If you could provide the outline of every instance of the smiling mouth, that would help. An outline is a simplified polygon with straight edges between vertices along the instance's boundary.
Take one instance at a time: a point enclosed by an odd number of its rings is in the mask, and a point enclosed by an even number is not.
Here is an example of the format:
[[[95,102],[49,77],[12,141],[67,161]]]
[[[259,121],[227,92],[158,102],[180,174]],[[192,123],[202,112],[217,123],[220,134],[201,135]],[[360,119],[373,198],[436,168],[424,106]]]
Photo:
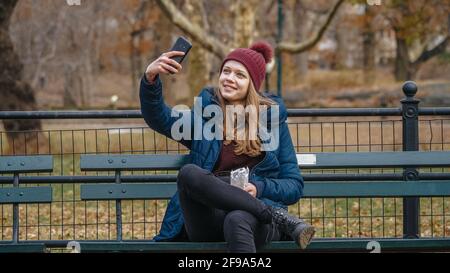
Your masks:
[[[233,90],[237,90],[237,88],[232,87],[228,85],[224,85],[222,86],[226,89]]]

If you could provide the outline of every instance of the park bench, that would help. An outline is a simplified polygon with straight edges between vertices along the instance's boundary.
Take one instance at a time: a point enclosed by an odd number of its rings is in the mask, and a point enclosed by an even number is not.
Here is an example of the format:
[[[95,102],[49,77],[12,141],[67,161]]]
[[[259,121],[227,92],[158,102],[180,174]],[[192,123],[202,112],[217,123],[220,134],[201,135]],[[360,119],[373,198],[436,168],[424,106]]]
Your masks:
[[[344,117],[349,116],[376,117],[401,116],[402,122],[402,151],[388,152],[343,152],[298,154],[297,158],[305,179],[304,198],[370,198],[374,197],[403,198],[403,237],[399,238],[395,228],[395,238],[379,238],[375,237],[353,238],[314,238],[311,244],[306,251],[349,251],[366,252],[372,248],[388,251],[450,251],[450,238],[446,232],[445,213],[445,201],[443,206],[444,230],[442,237],[420,237],[419,224],[419,197],[443,197],[450,196],[450,151],[419,151],[419,116],[450,116],[450,107],[419,107],[419,101],[414,97],[418,88],[414,82],[405,82],[402,89],[405,96],[401,101],[401,108],[369,108],[289,109],[288,113],[289,117]],[[226,251],[225,242],[204,243],[184,242],[154,242],[147,240],[124,240],[122,234],[122,213],[121,200],[169,199],[176,190],[176,174],[152,174],[140,176],[126,175],[125,171],[134,170],[163,171],[167,170],[176,171],[189,161],[189,156],[178,154],[128,155],[124,154],[81,155],[81,171],[115,171],[115,177],[97,175],[86,177],[62,176],[58,177],[46,176],[22,179],[22,183],[37,181],[55,183],[81,184],[81,200],[111,200],[116,203],[117,240],[87,240],[83,241],[53,240],[36,241],[30,240],[19,241],[19,204],[30,203],[51,202],[51,187],[27,188],[19,187],[19,173],[48,171],[52,170],[51,157],[42,156],[24,157],[0,157],[0,174],[13,174],[14,178],[3,179],[3,184],[13,181],[13,187],[0,187],[0,204],[13,204],[13,241],[0,241],[0,252],[44,251],[44,248],[64,248],[68,245],[78,247],[81,252],[205,252]],[[142,118],[141,111],[108,112],[44,111],[33,112],[25,111],[0,111],[0,119],[23,119],[136,118]],[[272,243],[263,250],[271,252],[293,252],[300,251],[293,242],[281,241]],[[444,120],[440,118],[441,124],[441,148],[444,149]],[[423,172],[420,168],[439,168],[429,172]],[[370,142],[370,120],[369,122],[369,144]]]
[[[13,230],[12,241],[2,241],[0,244],[0,253],[5,252],[44,252],[46,248],[45,244],[31,242],[21,243],[19,239],[19,204],[27,204],[50,203],[52,202],[52,187],[48,186],[36,187],[19,187],[21,174],[26,173],[53,172],[53,156],[48,156],[40,155],[38,156],[0,156],[0,174],[13,174],[13,182],[12,187],[8,187],[0,188],[0,205],[5,204],[13,204]]]
[[[316,169],[322,170],[380,168],[401,168],[404,172],[395,174],[378,174],[381,179],[375,180],[368,174],[361,173],[341,174],[310,174],[305,182],[304,193],[304,198],[342,198],[365,197],[402,197],[406,198],[444,196],[450,196],[450,179],[437,178],[436,174],[420,176],[415,168],[450,167],[450,152],[442,151],[400,151],[398,152],[345,152],[296,154],[301,170]],[[159,242],[122,240],[121,200],[168,199],[176,192],[176,182],[127,183],[121,183],[121,172],[133,170],[177,170],[190,161],[188,155],[82,155],[80,165],[82,171],[115,171],[115,183],[85,184],[81,186],[81,200],[116,200],[117,241],[80,241],[81,252],[137,252],[141,251],[156,252],[222,252],[227,250],[224,242],[201,243],[193,242]],[[367,252],[374,243],[384,251],[446,251],[450,250],[450,238],[417,238],[413,236],[409,238],[315,238],[306,251],[348,251]],[[271,242],[264,250],[269,252],[300,251],[294,242],[287,241]],[[398,180],[391,179],[400,177]]]

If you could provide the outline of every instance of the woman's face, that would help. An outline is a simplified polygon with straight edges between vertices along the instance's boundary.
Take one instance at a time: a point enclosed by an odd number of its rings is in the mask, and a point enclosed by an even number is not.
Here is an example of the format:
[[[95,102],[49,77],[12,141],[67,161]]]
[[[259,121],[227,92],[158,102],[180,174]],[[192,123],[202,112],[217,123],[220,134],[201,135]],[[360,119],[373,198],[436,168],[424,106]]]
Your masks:
[[[230,60],[225,63],[219,78],[219,90],[222,96],[228,103],[233,104],[244,104],[245,99],[247,95],[250,82],[251,78],[245,66],[238,62],[233,60]]]

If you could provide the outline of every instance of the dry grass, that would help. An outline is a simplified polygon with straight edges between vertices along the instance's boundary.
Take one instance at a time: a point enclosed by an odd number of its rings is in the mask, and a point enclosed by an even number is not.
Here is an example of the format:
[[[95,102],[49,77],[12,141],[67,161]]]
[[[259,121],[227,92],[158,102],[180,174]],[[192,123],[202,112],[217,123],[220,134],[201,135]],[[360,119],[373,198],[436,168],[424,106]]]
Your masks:
[[[301,80],[299,80],[295,88],[302,90],[304,89],[309,90],[314,90],[324,92],[331,94],[339,91],[343,89],[366,89],[385,87],[390,87],[393,85],[397,84],[392,74],[387,71],[379,70],[375,71],[370,74],[370,82],[366,77],[363,70],[332,70],[328,71],[320,70],[312,70]]]
[[[300,216],[313,224],[318,230],[317,237],[402,237],[402,200],[398,198],[339,198],[337,199],[304,199],[289,208],[290,212]],[[20,236],[21,240],[44,240],[48,239],[59,240],[71,240],[116,239],[115,202],[103,201],[99,202],[91,201],[87,202],[76,200],[64,199],[64,202],[55,202],[51,205],[20,205]],[[123,217],[123,239],[151,239],[159,229],[160,225],[167,203],[166,201],[147,200],[149,201],[122,201]],[[450,236],[450,198],[421,198],[421,235],[438,237],[445,236]],[[11,239],[12,233],[12,207],[4,205],[0,213],[3,222],[1,230],[1,240]],[[64,194],[71,191],[67,189]]]
[[[312,71],[305,77],[305,82],[309,88],[313,88],[322,91],[326,91],[339,90],[343,88],[351,88],[358,87],[363,85],[363,78],[362,71]]]

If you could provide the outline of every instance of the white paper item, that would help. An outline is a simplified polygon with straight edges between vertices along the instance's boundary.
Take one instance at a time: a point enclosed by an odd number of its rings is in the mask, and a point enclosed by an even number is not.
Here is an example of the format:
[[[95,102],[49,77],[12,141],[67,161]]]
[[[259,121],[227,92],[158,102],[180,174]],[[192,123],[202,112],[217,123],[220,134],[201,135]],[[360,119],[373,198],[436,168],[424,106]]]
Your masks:
[[[241,168],[231,171],[230,176],[230,184],[239,188],[244,189],[245,186],[248,182],[249,171],[248,167],[244,167],[242,168]]]

